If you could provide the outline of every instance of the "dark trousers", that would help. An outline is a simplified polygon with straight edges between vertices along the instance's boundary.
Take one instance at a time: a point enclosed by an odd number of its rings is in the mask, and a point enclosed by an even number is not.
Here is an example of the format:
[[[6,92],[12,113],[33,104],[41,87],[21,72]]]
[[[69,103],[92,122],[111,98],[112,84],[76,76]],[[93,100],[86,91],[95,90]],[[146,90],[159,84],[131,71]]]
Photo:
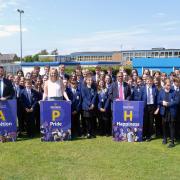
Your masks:
[[[80,114],[78,113],[76,114],[72,114],[71,126],[72,130],[72,137],[81,136],[80,121]]]
[[[18,124],[18,129],[19,133],[23,132],[25,130],[24,119],[25,119],[24,116],[24,110],[21,104],[19,99],[17,99],[17,110]]]
[[[95,135],[94,121],[95,120],[91,117],[86,117],[85,120],[86,118],[87,129],[87,133],[91,135]]]
[[[35,129],[37,133],[40,133],[40,106],[37,102],[37,104],[34,111],[35,121]]]
[[[146,105],[144,109],[144,117],[143,132],[143,136],[147,138],[147,139],[151,138],[152,134],[153,134],[153,130],[154,116],[155,106],[153,105]]]
[[[107,113],[101,112],[99,112],[99,119],[100,133],[102,135],[110,135],[111,133],[111,122],[110,117]]]
[[[177,117],[176,116],[175,129],[175,134],[177,139],[180,139],[180,106],[178,106]]]
[[[34,112],[25,112],[25,120],[26,124],[27,134],[29,137],[33,137],[34,136],[35,126]]]
[[[87,131],[86,132],[87,127],[86,120],[83,115],[83,111],[80,112],[81,121],[80,125],[81,129],[81,133],[82,135],[86,135]]]
[[[158,114],[154,116],[155,120],[155,128],[156,136],[160,136],[161,135],[162,137],[162,119],[160,114]]]
[[[168,134],[167,131],[168,133],[167,128],[167,124],[169,126],[170,136],[171,142],[174,143],[175,131],[175,122],[173,121],[166,121],[166,119],[164,118],[162,118],[162,122],[163,132],[163,139],[167,139]]]

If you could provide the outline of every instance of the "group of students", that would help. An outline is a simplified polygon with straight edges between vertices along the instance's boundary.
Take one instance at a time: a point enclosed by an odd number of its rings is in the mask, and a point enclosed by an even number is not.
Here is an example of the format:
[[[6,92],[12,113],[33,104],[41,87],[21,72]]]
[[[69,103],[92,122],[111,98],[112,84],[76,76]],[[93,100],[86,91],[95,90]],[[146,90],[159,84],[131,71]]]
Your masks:
[[[130,74],[120,67],[118,72],[114,76],[112,67],[108,67],[106,71],[102,70],[100,66],[96,66],[94,74],[87,69],[83,69],[78,65],[71,74],[65,74],[65,65],[60,65],[58,69],[47,66],[44,67],[44,74],[40,76],[40,67],[35,66],[32,72],[24,74],[22,70],[19,70],[16,75],[8,74],[5,75],[4,67],[0,67],[0,100],[15,98],[17,99],[17,111],[19,130],[19,136],[25,129],[30,137],[34,136],[35,130],[39,133],[40,121],[40,113],[39,100],[64,100],[71,101],[72,119],[72,137],[83,136],[87,136],[87,138],[95,138],[97,134],[109,136],[111,135],[112,127],[113,101],[119,100],[144,101],[144,113],[143,136],[144,140],[151,141],[154,132],[157,136],[162,135],[163,139],[163,144],[167,143],[168,133],[171,141],[168,147],[174,147],[174,142],[180,135],[180,70],[177,69],[169,75],[157,71],[151,76],[149,69],[144,69],[142,77],[138,76],[137,70],[133,69]],[[2,85],[4,81],[6,85]]]

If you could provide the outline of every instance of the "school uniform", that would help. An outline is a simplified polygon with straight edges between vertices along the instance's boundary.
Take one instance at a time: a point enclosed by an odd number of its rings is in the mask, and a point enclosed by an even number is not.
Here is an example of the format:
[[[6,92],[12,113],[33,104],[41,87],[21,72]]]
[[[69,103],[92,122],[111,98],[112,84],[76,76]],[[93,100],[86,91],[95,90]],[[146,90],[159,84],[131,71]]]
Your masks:
[[[14,99],[16,99],[17,103],[17,109],[18,125],[18,131],[20,135],[21,135],[21,134],[24,130],[24,123],[23,114],[23,110],[22,110],[23,108],[20,97],[21,95],[21,93],[24,88],[23,86],[13,84],[14,92],[15,92],[14,95]]]
[[[132,100],[135,101],[141,101],[142,97],[142,87],[138,85],[133,88],[132,96]]]
[[[178,139],[180,139],[180,103],[179,101],[177,108],[177,112],[175,124],[175,135],[176,133],[175,137]],[[177,87],[173,85],[172,88],[172,90],[174,90],[176,95],[180,97],[180,87]]]
[[[34,112],[35,118],[35,123],[36,131],[39,135],[40,131],[40,103],[37,103],[36,107],[35,108],[35,114]],[[36,90],[38,102],[40,102],[42,100],[44,91],[42,87],[37,87],[39,88],[34,88],[35,92]]]
[[[94,121],[93,117],[94,117],[95,108],[97,101],[97,92],[95,87],[93,86],[91,86],[91,88],[86,87],[88,86],[84,86],[81,91],[82,97],[82,102],[83,118],[85,119],[87,126],[87,132],[89,137],[94,136],[95,136],[95,132]],[[90,108],[92,104],[94,105],[94,109],[90,110],[89,108]]]
[[[69,75],[65,73],[63,74],[60,73],[59,76],[62,80],[65,79],[69,80]]]
[[[72,119],[71,123],[72,133],[72,137],[79,136],[81,136],[80,121],[80,114],[82,102],[81,93],[79,89],[78,88],[74,89],[70,87],[69,92],[69,98],[71,101],[71,106],[72,116],[71,120]],[[72,112],[77,112],[75,113]]]
[[[107,135],[107,136],[111,134],[111,109],[110,98],[108,96],[108,89],[105,88],[105,89],[99,91],[98,94],[98,105],[99,115],[99,119],[100,129],[101,135]],[[101,112],[100,110],[101,108],[105,109],[105,112]]]
[[[153,133],[154,116],[154,113],[157,107],[157,100],[158,92],[157,88],[153,85],[154,86],[149,87],[146,85],[147,86],[143,86],[142,91],[142,99],[140,100],[144,101],[144,115],[143,132],[143,137],[148,141],[150,140]]]
[[[27,128],[27,133],[29,137],[33,137],[34,136],[35,124],[34,111],[35,113],[36,106],[38,102],[38,97],[36,91],[34,89],[30,89],[30,90],[26,88],[25,87],[22,91],[21,96],[20,95],[21,100],[24,110],[24,115]],[[26,112],[25,108],[31,109],[29,108],[33,108],[33,111],[31,112]]]
[[[167,131],[166,127],[167,123],[169,125],[170,133],[171,143],[174,144],[175,130],[175,122],[177,115],[177,109],[180,99],[179,95],[173,90],[171,88],[169,92],[167,92],[163,89],[162,89],[159,94],[158,99],[158,104],[160,108],[160,115],[162,116],[163,128],[163,139],[165,144],[167,141]],[[163,101],[169,102],[167,107],[163,106]]]

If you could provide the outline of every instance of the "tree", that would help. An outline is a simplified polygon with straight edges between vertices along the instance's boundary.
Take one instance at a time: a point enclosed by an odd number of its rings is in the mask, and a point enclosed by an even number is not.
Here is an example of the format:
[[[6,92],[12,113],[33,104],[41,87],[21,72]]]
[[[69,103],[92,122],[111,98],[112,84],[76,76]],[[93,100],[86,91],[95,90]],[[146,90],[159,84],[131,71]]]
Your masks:
[[[32,56],[32,60],[35,61],[39,61],[39,54],[36,54]]]
[[[49,54],[47,50],[45,49],[43,50],[42,50],[37,54],[42,55],[48,55]]]
[[[26,62],[33,62],[32,56],[28,55],[30,56],[26,56],[22,59]]]
[[[51,54],[52,55],[58,55],[58,49],[56,49],[52,51]]]

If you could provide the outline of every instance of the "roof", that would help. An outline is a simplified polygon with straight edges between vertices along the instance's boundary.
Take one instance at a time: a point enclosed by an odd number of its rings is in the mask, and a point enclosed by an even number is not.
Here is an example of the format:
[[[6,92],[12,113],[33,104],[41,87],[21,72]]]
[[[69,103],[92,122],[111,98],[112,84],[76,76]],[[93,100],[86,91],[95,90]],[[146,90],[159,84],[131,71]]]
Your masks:
[[[106,56],[104,55],[108,56],[112,56],[115,52],[116,51],[110,51],[108,52],[78,52],[72,53],[69,55],[74,56]]]
[[[63,63],[59,62],[24,62],[20,65],[22,65],[22,67],[35,66],[47,66],[45,65],[54,66],[59,66],[61,64],[68,65],[72,66],[72,65],[76,66],[77,65],[120,65],[120,62],[111,62],[103,61],[105,62],[101,61],[92,61],[94,62],[90,61],[92,62],[87,61],[83,61],[79,62],[75,61],[70,61],[72,62],[61,62]]]
[[[123,50],[120,52],[124,53],[135,52],[162,52],[160,51],[165,52],[174,51],[172,52],[176,51],[180,51],[180,49],[158,49],[154,48],[156,49],[144,50],[146,49],[142,50],[144,49],[140,50]]]
[[[160,68],[165,67],[180,67],[180,58],[133,58],[132,60],[133,68],[144,67]]]
[[[5,60],[5,61],[14,60],[14,59],[16,55],[17,54],[0,54],[0,61]]]

